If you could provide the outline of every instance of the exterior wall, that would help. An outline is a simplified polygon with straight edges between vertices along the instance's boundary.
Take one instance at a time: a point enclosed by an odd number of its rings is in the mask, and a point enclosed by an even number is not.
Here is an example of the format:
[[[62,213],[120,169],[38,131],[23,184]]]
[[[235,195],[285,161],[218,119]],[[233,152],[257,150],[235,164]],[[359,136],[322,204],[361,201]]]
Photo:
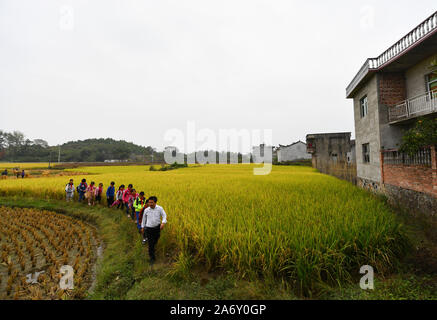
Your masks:
[[[317,157],[313,156],[312,159],[312,166],[313,168],[317,168]]]
[[[415,214],[419,213],[430,216],[437,216],[437,198],[430,195],[426,193],[423,193],[391,185],[385,185],[384,190],[385,195],[388,197],[389,202],[396,206],[401,207],[407,209],[410,213]]]
[[[431,166],[419,165],[388,164],[383,161],[384,153],[380,156],[383,163],[382,170],[384,185],[384,192],[392,203],[404,206],[412,212],[420,212],[429,215],[437,215],[437,149],[435,146],[431,148]]]
[[[379,123],[378,96],[377,77],[375,74],[369,81],[354,97],[354,111],[356,138],[355,147],[356,153],[357,177],[363,179],[379,183],[381,182],[380,161],[380,140]],[[360,106],[360,99],[367,95],[368,99],[368,115],[361,119]],[[362,145],[368,143],[370,146],[370,163],[363,163]]]
[[[251,154],[252,158],[252,162],[255,163],[259,164],[264,162],[267,163],[272,163],[274,155],[274,147],[272,146],[256,146],[252,148],[252,152]],[[270,156],[268,150],[270,149],[271,151]]]
[[[381,144],[381,149],[395,149],[399,147],[402,140],[403,132],[409,129],[415,124],[411,123],[401,123],[394,125],[388,125],[388,108],[410,98],[425,94],[427,92],[425,76],[431,72],[430,66],[433,55],[409,69],[404,73],[382,73],[378,74],[379,117]]]
[[[434,193],[433,189],[433,185],[432,168],[418,165],[394,165],[384,164],[383,172],[384,180],[384,184],[387,184],[419,192],[426,193],[431,195]],[[437,190],[435,195],[437,198]]]
[[[364,178],[357,178],[357,186],[358,186],[369,191],[377,193],[382,192],[382,184],[373,180],[371,180]]]
[[[378,78],[379,102],[383,105],[393,105],[401,102],[406,99],[406,82],[405,77],[403,73],[379,73]]]
[[[355,164],[356,162],[356,151],[355,144],[352,144],[351,147],[350,152],[347,153],[347,162],[351,164]]]
[[[280,148],[277,153],[278,157],[278,162],[292,161],[297,160],[306,159],[310,159],[312,158],[311,154],[307,153],[306,146],[306,144],[302,142],[297,143],[287,147],[280,147]]]
[[[179,150],[175,147],[171,146],[168,146],[164,148],[164,153],[167,153],[173,156],[176,156],[176,154],[178,151]]]
[[[351,133],[332,133],[328,134],[310,134],[306,136],[307,142],[308,152],[312,153],[312,166],[321,172],[330,175],[349,181],[356,185],[357,180],[356,167],[355,163],[348,163],[348,159],[347,156],[351,154],[351,151],[354,144],[350,139]]]
[[[261,156],[262,152],[261,151],[261,147],[257,146],[252,148],[252,159],[253,163],[262,163],[264,159]]]
[[[389,125],[388,112],[388,108],[406,99],[406,81],[403,73],[379,73],[378,78],[379,115],[380,137],[380,141],[381,149],[393,149],[398,148],[402,140],[404,126],[399,124],[397,125]]]
[[[431,72],[430,64],[433,59],[433,56],[431,56],[406,71],[406,85],[407,97],[408,99],[416,97],[425,94],[428,90],[426,86],[426,80],[425,76]]]
[[[347,153],[351,151],[350,140],[350,133],[335,133],[333,134],[328,134],[308,135],[307,138],[307,144],[309,140],[315,147],[315,153],[312,154],[313,159],[316,158],[316,168],[322,171],[324,166],[333,163],[333,154],[337,154],[336,158],[337,162],[347,162]],[[315,138],[308,138],[309,136],[313,136]]]

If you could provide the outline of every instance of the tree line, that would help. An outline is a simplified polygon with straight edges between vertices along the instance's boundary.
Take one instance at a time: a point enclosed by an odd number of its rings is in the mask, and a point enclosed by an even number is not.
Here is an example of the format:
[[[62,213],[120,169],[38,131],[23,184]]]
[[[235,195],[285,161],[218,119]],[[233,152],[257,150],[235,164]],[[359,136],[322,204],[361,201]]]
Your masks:
[[[8,132],[0,130],[0,161],[15,162],[54,162],[58,161],[59,153],[61,162],[102,162],[106,160],[136,161],[155,162],[163,162],[164,158],[163,152],[158,152],[153,148],[149,146],[145,147],[121,140],[118,141],[110,138],[102,139],[89,139],[69,142],[56,146],[49,146],[48,142],[42,139],[38,139],[30,140],[22,133],[18,131]]]
[[[154,163],[165,163],[164,152],[158,152],[150,146],[145,147],[121,140],[115,140],[110,138],[102,139],[91,139],[72,141],[56,146],[50,146],[47,141],[40,139],[31,140],[19,131],[8,132],[0,130],[0,161],[5,162],[57,162],[60,155],[60,162],[103,162],[107,160],[113,160],[139,162]],[[226,156],[228,164],[231,159],[235,159],[239,163],[243,163],[243,156],[252,160],[250,155],[244,155],[240,153],[228,152],[218,152],[211,150],[206,150],[202,152],[205,156],[214,155],[217,164],[222,156]],[[191,158],[193,154],[184,155],[184,162],[187,163],[187,158]]]

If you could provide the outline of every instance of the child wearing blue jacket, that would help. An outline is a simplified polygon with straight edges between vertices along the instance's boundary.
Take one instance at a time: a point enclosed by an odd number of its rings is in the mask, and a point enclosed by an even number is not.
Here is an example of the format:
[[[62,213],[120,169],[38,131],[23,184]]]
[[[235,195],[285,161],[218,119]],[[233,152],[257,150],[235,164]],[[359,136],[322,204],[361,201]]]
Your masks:
[[[114,188],[115,182],[111,182],[109,187],[107,189],[106,194],[107,200],[107,204],[108,208],[111,207],[114,202],[115,192],[115,186]]]
[[[80,184],[77,188],[77,189],[79,196],[79,200],[77,201],[82,202],[85,198],[85,194],[88,186],[86,182],[86,179],[82,179],[81,183]]]

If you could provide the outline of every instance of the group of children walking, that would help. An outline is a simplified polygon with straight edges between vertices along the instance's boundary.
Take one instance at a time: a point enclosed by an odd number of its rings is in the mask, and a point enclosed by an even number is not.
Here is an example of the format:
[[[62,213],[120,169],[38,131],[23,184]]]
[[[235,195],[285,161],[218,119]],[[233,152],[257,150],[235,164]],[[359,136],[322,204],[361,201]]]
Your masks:
[[[79,202],[83,202],[86,198],[88,201],[88,205],[90,206],[96,203],[101,203],[101,199],[103,190],[103,183],[99,183],[99,185],[95,187],[95,182],[91,182],[89,185],[86,183],[86,179],[82,179],[82,181],[76,189],[74,186],[73,179],[70,179],[69,183],[65,186],[66,198],[67,201],[73,201],[75,191],[79,194]]]
[[[129,184],[127,188],[122,183],[119,187],[116,193],[115,188],[115,182],[111,182],[106,191],[107,207],[110,208],[116,207],[118,209],[125,210],[126,215],[135,222],[139,232],[143,237],[142,244],[148,243],[149,247],[149,255],[151,264],[155,263],[155,248],[160,236],[160,232],[164,227],[167,221],[165,212],[163,208],[157,204],[157,197],[153,196],[146,199],[144,191],[137,193],[132,184]],[[85,178],[81,182],[75,189],[73,179],[71,179],[65,188],[67,202],[73,201],[75,192],[78,192],[78,202],[88,201],[88,205],[91,206],[97,203],[101,204],[103,189],[103,182],[96,186],[94,181],[88,185]]]

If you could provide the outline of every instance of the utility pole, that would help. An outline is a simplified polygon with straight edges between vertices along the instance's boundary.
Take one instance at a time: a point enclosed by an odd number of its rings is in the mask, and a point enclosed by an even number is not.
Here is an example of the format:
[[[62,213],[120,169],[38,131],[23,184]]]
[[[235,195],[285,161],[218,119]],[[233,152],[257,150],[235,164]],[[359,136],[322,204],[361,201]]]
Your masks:
[[[153,153],[153,149],[152,148],[152,152],[151,156],[152,160],[152,165],[153,163],[154,157]]]
[[[60,163],[61,155],[61,147],[59,144],[58,158],[58,163]]]

